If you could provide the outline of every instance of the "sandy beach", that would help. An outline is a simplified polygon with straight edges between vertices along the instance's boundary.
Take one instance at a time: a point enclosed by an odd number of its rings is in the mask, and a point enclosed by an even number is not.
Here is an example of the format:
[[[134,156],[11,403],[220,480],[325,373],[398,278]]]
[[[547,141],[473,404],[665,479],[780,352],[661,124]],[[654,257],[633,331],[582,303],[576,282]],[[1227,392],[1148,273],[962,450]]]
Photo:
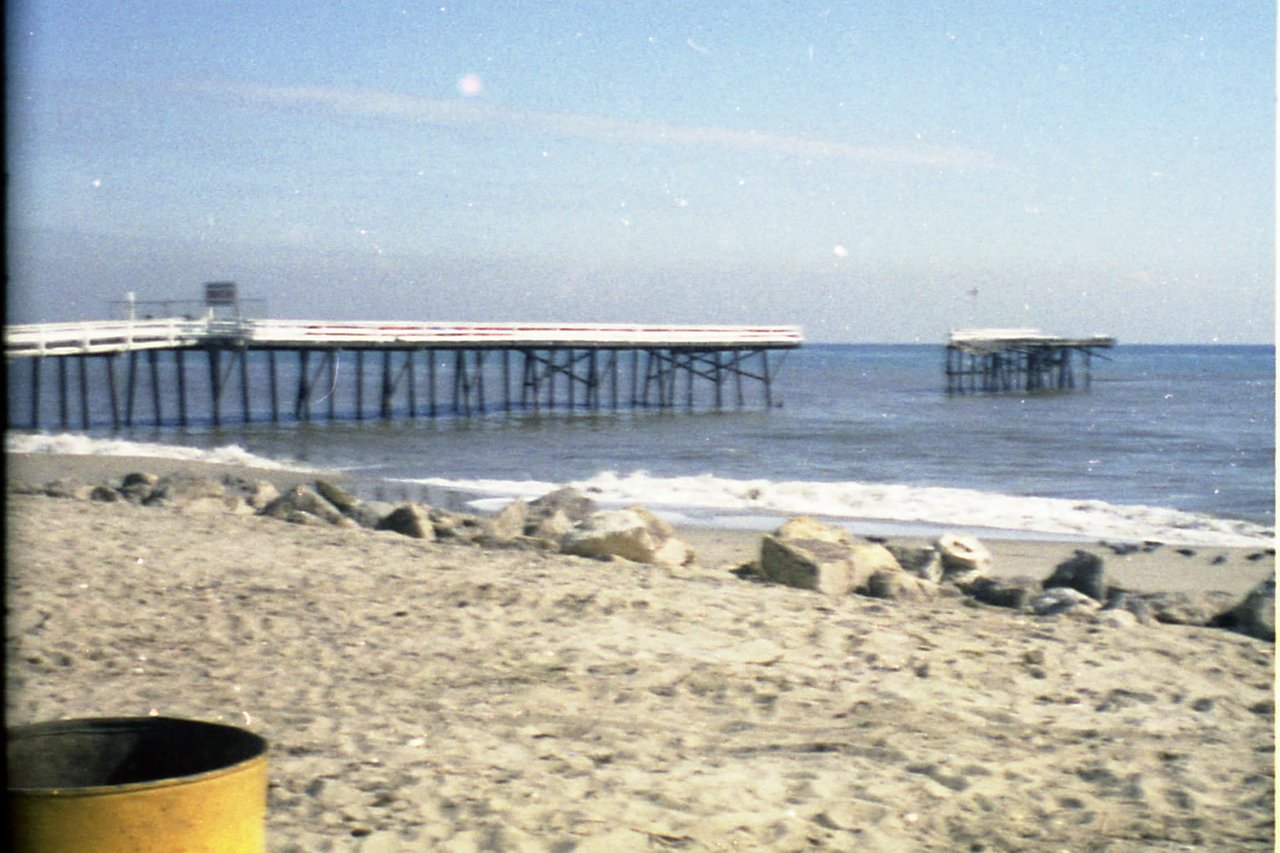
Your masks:
[[[912,602],[829,595],[744,580],[730,571],[758,554],[759,533],[682,529],[698,560],[679,569],[409,539],[394,533],[290,524],[260,516],[10,493],[7,497],[6,719],[10,725],[62,717],[159,714],[227,722],[253,730],[271,742],[268,836],[274,851],[518,850],[523,851],[729,850],[1270,850],[1274,848],[1274,645],[1218,628],[1035,616],[950,595]],[[1060,560],[1082,546],[1104,557],[1111,581],[1134,590],[1245,593],[1274,571],[1274,557],[1255,549],[1161,548],[1125,554],[1074,542],[990,541],[995,574],[1045,578]],[[102,457],[9,457],[10,480],[106,482],[129,472],[200,469],[194,463]],[[284,486],[307,480],[296,472],[246,471]]]

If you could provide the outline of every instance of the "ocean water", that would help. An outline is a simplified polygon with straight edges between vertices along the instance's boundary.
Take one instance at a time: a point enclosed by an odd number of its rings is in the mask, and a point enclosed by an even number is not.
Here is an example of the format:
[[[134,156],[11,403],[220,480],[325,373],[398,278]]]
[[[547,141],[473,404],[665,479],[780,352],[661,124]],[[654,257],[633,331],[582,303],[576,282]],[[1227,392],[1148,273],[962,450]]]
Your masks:
[[[446,501],[489,510],[514,497],[534,497],[567,482],[589,491],[604,504],[643,503],[678,521],[755,528],[775,525],[779,516],[802,513],[831,518],[861,532],[926,532],[944,528],[1019,535],[1250,545],[1271,541],[1275,509],[1275,351],[1269,346],[1120,346],[1094,359],[1091,388],[1032,395],[945,394],[942,347],[923,345],[810,345],[774,358],[774,405],[767,408],[753,387],[741,409],[727,390],[725,408],[714,409],[702,388],[695,409],[499,412],[498,376],[489,376],[489,414],[467,417],[445,411],[450,378],[442,374],[438,417],[378,419],[370,412],[381,360],[365,359],[365,419],[354,419],[353,364],[340,365],[338,375],[318,374],[312,421],[269,423],[262,366],[250,367],[254,422],[241,424],[238,378],[232,378],[223,399],[221,428],[208,422],[208,365],[187,359],[189,424],[112,430],[104,391],[94,389],[89,430],[31,429],[30,371],[10,365],[9,450],[173,455],[345,472],[368,498]],[[41,424],[60,423],[54,370],[42,371]],[[162,409],[170,422],[177,413],[176,380],[164,378]],[[327,420],[326,383],[332,388],[339,419]],[[150,413],[150,385],[144,384],[146,398],[134,404],[139,414]],[[80,424],[78,401],[72,399],[70,422]],[[282,374],[283,397],[297,384]]]

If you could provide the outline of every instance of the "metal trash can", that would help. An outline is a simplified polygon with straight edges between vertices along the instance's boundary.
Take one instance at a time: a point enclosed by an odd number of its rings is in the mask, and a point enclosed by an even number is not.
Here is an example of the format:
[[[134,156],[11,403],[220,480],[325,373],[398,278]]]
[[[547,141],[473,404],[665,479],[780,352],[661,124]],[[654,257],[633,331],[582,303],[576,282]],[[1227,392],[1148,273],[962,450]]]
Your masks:
[[[141,853],[207,853],[227,851],[264,852],[267,778],[267,742],[256,734],[228,725],[165,717],[119,717],[52,721],[11,728],[7,732],[9,849],[23,853],[101,853],[126,850]]]

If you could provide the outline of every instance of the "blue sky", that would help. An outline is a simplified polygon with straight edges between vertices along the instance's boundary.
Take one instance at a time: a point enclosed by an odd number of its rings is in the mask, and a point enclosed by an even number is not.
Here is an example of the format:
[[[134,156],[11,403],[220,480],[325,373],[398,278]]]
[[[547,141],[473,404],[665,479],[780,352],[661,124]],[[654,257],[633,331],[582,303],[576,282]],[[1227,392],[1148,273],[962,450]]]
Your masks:
[[[197,299],[206,280],[234,280],[276,318],[797,323],[816,341],[941,341],[952,326],[1024,325],[1067,334],[1111,333],[1128,342],[1272,342],[1275,316],[1275,4],[1259,2],[671,3],[539,2],[24,2],[8,3],[9,321],[100,319],[130,289],[141,299]]]

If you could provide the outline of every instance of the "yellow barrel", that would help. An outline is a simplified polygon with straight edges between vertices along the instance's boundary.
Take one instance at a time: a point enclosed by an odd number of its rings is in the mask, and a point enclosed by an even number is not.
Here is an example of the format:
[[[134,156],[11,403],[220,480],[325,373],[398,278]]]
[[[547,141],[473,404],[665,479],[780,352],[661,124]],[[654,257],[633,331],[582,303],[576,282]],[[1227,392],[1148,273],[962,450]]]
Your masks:
[[[8,729],[7,749],[10,849],[22,853],[103,853],[126,850],[132,853],[260,853],[264,851],[267,777],[267,742],[256,734],[228,725],[164,717],[125,717],[53,721]]]

